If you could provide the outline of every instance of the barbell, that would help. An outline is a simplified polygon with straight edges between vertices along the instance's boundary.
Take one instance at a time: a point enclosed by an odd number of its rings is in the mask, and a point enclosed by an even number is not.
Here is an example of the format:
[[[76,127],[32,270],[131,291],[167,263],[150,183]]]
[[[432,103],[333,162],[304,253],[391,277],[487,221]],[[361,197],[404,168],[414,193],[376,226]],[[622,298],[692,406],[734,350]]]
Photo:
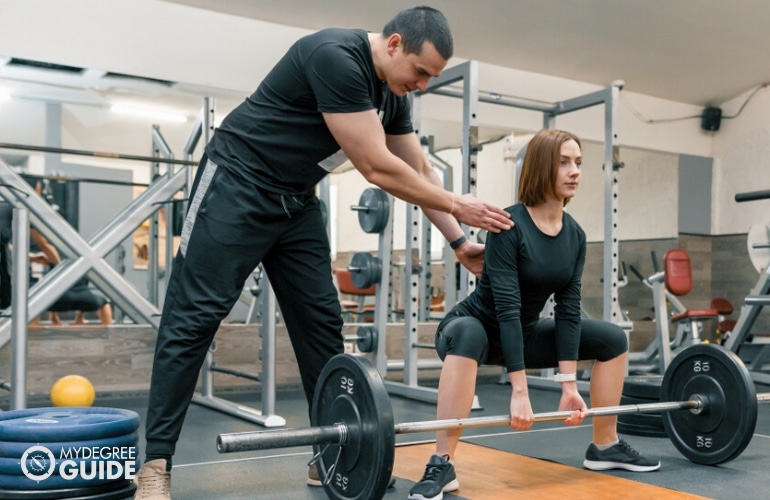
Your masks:
[[[315,454],[314,458],[327,495],[333,499],[378,499],[383,498],[392,474],[395,452],[395,434],[401,434],[467,428],[476,428],[508,425],[511,419],[508,415],[402,423],[395,424],[389,397],[383,381],[372,363],[362,356],[341,354],[332,358],[319,376],[311,410],[312,427],[306,428],[220,434],[216,440],[219,453],[313,445]],[[717,465],[738,457],[753,437],[758,411],[758,403],[770,401],[770,393],[757,394],[749,372],[737,355],[721,346],[710,344],[696,344],[681,351],[672,361],[663,377],[660,403],[599,407],[588,410],[589,417],[639,413],[661,412],[668,437],[685,457],[698,464]],[[570,410],[534,414],[535,422],[563,420],[572,415]]]

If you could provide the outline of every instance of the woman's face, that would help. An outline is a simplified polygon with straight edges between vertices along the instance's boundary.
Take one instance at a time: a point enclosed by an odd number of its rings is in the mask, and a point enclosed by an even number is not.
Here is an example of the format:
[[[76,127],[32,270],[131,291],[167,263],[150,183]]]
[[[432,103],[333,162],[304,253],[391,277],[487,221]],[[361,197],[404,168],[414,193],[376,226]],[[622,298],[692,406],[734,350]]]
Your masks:
[[[571,139],[562,143],[560,153],[560,161],[556,181],[555,191],[557,198],[562,200],[572,198],[576,193],[579,183],[581,172],[582,157],[580,149],[576,141]]]

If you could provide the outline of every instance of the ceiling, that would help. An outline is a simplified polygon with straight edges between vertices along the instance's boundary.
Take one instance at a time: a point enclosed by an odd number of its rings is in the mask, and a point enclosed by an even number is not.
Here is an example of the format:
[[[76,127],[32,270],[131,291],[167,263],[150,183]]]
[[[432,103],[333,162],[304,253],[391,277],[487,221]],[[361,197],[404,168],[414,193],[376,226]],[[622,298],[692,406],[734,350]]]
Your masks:
[[[455,56],[512,68],[606,86],[617,80],[625,80],[625,90],[694,105],[717,105],[734,98],[770,80],[770,65],[766,65],[766,52],[770,45],[770,29],[765,25],[770,18],[770,2],[762,0],[482,0],[473,3],[466,0],[383,1],[379,0],[164,0],[219,12],[313,30],[331,26],[364,28],[377,33],[398,9],[419,3],[434,5],[447,15],[455,37]]]
[[[309,31],[331,26],[360,27],[377,33],[398,10],[420,2],[438,7],[447,15],[454,34],[456,57],[603,86],[624,80],[624,90],[695,106],[717,106],[752,91],[770,79],[770,69],[764,52],[770,47],[770,30],[763,26],[770,17],[770,0],[480,0],[473,5],[467,0],[375,0],[153,0],[144,7],[191,7],[204,14],[217,12],[211,22],[223,22],[223,15],[257,20]],[[0,78],[23,98],[105,106],[117,99],[141,99],[185,110],[191,117],[200,110],[200,96],[216,96],[218,107],[231,108],[243,99],[243,91],[198,86],[181,81],[167,82],[153,79],[158,75],[117,74],[85,68],[71,74],[13,65],[11,57],[0,57]],[[443,139],[436,147],[452,147],[460,143],[460,133],[454,125],[436,122],[431,129],[424,123],[423,130]],[[285,50],[286,36],[274,43],[261,43],[258,60],[277,60]],[[480,140],[492,140],[511,131],[488,126],[478,131]],[[282,38],[284,29],[259,35]],[[229,55],[244,60],[237,48]],[[251,69],[243,65],[232,70]]]

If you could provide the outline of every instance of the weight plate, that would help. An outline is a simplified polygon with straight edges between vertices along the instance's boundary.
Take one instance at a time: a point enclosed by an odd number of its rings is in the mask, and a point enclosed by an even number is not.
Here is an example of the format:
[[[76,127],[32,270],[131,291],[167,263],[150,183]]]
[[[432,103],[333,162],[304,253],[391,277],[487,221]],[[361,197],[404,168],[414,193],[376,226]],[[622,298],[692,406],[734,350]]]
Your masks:
[[[348,269],[354,286],[360,289],[366,289],[370,287],[374,284],[380,281],[382,268],[380,259],[367,252],[356,252],[351,259]]]
[[[770,224],[757,224],[750,227],[747,237],[747,248],[750,259],[755,269],[761,273],[770,263],[770,247],[766,246],[770,241]]]
[[[623,395],[631,397],[641,398],[660,401],[660,388],[663,377],[662,375],[633,375],[625,378],[623,389]]]
[[[626,405],[649,404],[658,403],[661,401],[658,399],[644,399],[636,397],[632,397],[621,395],[620,405]]]
[[[52,475],[60,474],[59,465],[66,460],[71,460],[77,463],[76,467],[80,467],[80,462],[86,462],[85,467],[90,467],[91,462],[106,461],[116,461],[124,465],[138,463],[137,434],[133,433],[130,439],[113,438],[95,442],[90,442],[90,446],[83,446],[83,442],[79,443],[65,444],[53,450],[49,444],[35,444],[23,443],[29,445],[21,454],[13,457],[0,457],[0,475],[23,475],[24,471],[21,465],[21,458],[25,457],[26,469],[31,471],[40,466],[39,458],[33,458],[24,453],[32,447],[45,447],[53,455],[55,467],[52,471]],[[22,443],[12,443],[17,445]],[[111,458],[114,453],[115,458]]]
[[[624,423],[625,422],[618,422],[617,427],[618,433],[637,436],[661,438],[669,436],[662,427],[657,427]]]
[[[664,429],[662,418],[662,415],[658,413],[636,413],[632,414],[626,414],[618,415],[618,422],[659,428],[660,430]]]
[[[20,458],[14,458],[0,457],[0,476],[20,476],[24,475]],[[75,462],[74,466],[68,464],[67,472],[78,470],[81,462],[85,462],[86,472],[90,471],[93,463],[99,461],[105,462],[108,459],[93,459],[74,458],[65,460],[71,460]],[[32,470],[37,464],[36,459],[29,458],[25,460],[27,470]],[[120,462],[123,468],[127,464],[135,464],[139,461],[135,459],[125,460],[115,460],[115,462]],[[59,475],[58,465],[60,461],[56,460],[57,467],[50,477]]]
[[[45,491],[37,490],[14,490],[0,489],[0,500],[115,500],[132,498],[136,490],[135,484],[130,480],[124,480],[108,484],[94,487],[54,489]]]
[[[139,425],[139,415],[133,411],[111,408],[88,407],[84,408],[45,408],[18,410],[0,413],[0,441],[31,442],[43,443],[47,441],[56,442],[83,440],[91,440],[124,435],[136,431]]]
[[[9,490],[48,491],[54,489],[61,489],[98,486],[113,483],[116,479],[99,478],[98,474],[92,478],[86,478],[82,477],[78,473],[74,478],[70,479],[57,475],[52,475],[43,480],[37,481],[30,478],[24,475],[14,475],[0,474],[0,483],[5,488]],[[121,481],[124,479],[117,479]]]
[[[736,354],[720,346],[709,344],[697,344],[683,350],[675,356],[665,374],[661,389],[661,401],[684,401],[699,393],[707,402],[705,410],[699,414],[684,410],[665,412],[663,416],[664,426],[671,441],[684,456],[698,464],[717,465],[734,459],[744,450],[752,438],[757,419],[758,405],[756,391],[749,372]]]
[[[389,215],[389,204],[388,197],[384,190],[377,188],[366,188],[363,192],[359,200],[359,207],[366,207],[366,210],[358,210],[358,215],[359,223],[364,232],[372,234],[380,232],[384,230],[387,224]]]
[[[392,408],[388,394],[381,377],[370,361],[360,356],[341,354],[332,358],[323,369],[316,387],[311,414],[311,425],[316,426],[326,426],[344,423],[348,430],[346,443],[342,445],[314,445],[315,453],[319,455],[318,470],[328,497],[334,499],[350,499],[363,500],[383,498],[392,474],[395,451],[395,431]]]
[[[359,326],[357,330],[357,346],[360,352],[367,353],[371,352],[375,349],[377,342],[377,332],[376,328],[369,326]]]
[[[20,458],[30,446],[43,445],[57,457],[62,456],[62,450],[66,452],[71,449],[78,448],[89,448],[105,446],[116,447],[123,447],[136,446],[138,442],[138,434],[135,432],[125,435],[101,439],[82,441],[58,442],[53,443],[29,442],[20,442],[0,441],[0,457],[13,458]]]

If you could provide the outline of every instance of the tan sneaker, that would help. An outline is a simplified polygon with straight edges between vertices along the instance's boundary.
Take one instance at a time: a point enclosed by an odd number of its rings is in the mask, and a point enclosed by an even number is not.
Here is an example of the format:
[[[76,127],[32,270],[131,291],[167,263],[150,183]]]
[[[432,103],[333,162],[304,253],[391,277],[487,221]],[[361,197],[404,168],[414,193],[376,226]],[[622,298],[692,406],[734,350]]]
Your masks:
[[[317,466],[314,462],[313,464],[309,465],[308,474],[307,485],[317,487],[323,486],[319,476]]]
[[[170,487],[171,477],[170,473],[166,469],[166,460],[162,459],[157,459],[144,463],[134,480],[137,487],[136,495],[133,500],[171,500]]]

